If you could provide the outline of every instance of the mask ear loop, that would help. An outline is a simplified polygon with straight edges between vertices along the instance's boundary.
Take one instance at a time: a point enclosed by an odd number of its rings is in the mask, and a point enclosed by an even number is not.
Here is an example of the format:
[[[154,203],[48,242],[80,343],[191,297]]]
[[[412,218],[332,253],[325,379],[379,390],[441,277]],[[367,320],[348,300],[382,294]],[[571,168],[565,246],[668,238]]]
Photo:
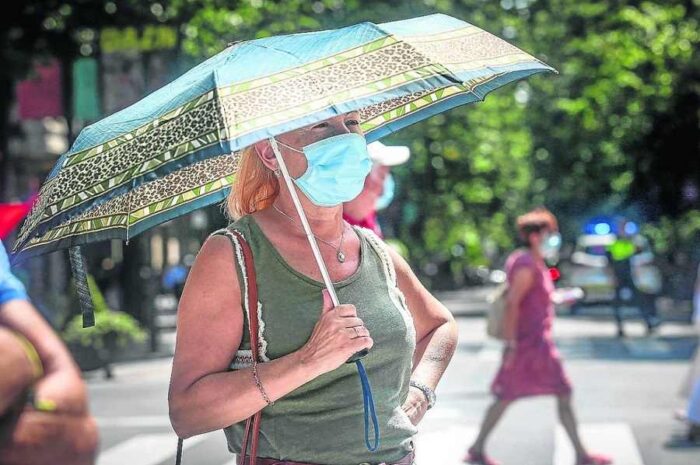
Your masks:
[[[339,301],[336,292],[312,230],[305,214],[297,193],[279,149],[278,143],[275,138],[271,136],[268,140],[274,153],[283,177],[301,222],[324,282],[334,306],[339,306]],[[377,450],[380,445],[380,431],[370,383],[368,377],[360,359],[367,354],[366,350],[352,356],[348,363],[355,362],[359,373],[363,394],[365,439],[366,447],[371,451]],[[374,445],[370,444],[369,437],[369,427],[370,415],[374,432]]]

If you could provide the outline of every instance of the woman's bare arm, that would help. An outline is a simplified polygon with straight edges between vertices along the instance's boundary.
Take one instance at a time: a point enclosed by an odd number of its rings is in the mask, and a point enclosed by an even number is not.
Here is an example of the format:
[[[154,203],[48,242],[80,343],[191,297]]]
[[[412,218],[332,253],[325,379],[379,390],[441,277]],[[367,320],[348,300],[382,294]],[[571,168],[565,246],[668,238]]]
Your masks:
[[[458,329],[455,321],[450,311],[431,294],[420,282],[404,259],[392,249],[388,248],[391,257],[395,267],[399,289],[403,292],[416,329],[416,349],[414,356],[412,379],[427,385],[434,390],[445,371],[455,351],[458,340]],[[421,419],[426,409],[413,408],[407,410],[415,424]],[[413,400],[424,401],[423,394],[412,389]]]

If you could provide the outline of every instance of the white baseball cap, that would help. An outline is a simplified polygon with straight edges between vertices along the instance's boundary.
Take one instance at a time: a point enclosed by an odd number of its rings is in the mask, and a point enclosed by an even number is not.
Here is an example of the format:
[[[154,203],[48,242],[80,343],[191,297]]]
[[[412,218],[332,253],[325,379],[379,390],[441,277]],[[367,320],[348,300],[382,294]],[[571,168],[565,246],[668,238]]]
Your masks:
[[[404,163],[410,158],[410,149],[406,146],[387,146],[378,141],[368,144],[368,151],[371,159],[374,163],[385,166],[396,166]]]

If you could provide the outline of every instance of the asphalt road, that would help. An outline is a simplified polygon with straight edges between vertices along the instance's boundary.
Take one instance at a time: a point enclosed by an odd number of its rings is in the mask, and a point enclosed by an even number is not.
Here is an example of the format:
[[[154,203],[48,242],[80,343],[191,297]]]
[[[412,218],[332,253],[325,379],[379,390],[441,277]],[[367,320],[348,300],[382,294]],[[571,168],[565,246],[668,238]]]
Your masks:
[[[669,449],[664,446],[671,436],[683,432],[684,426],[672,418],[672,412],[684,403],[676,394],[697,341],[688,327],[677,323],[664,325],[656,337],[644,337],[642,325],[637,322],[628,323],[628,339],[614,339],[614,324],[606,319],[584,317],[559,317],[555,327],[557,341],[575,390],[574,399],[583,438],[592,450],[614,456],[618,465],[700,465],[700,449]],[[174,463],[176,439],[170,428],[167,413],[167,389],[170,372],[170,358],[116,365],[114,380],[104,380],[99,372],[88,376],[92,408],[100,426],[102,441],[98,465],[157,465]],[[461,344],[438,390],[438,403],[423,421],[417,441],[418,465],[456,465],[476,432],[483,413],[490,401],[488,387],[499,362],[500,350],[498,343],[485,338],[483,318],[458,318]],[[489,443],[489,452],[504,465],[565,465],[574,463],[570,446],[557,423],[554,399],[544,397],[519,401],[508,411]],[[184,465],[233,465],[233,456],[228,453],[222,432],[215,432],[185,441]]]

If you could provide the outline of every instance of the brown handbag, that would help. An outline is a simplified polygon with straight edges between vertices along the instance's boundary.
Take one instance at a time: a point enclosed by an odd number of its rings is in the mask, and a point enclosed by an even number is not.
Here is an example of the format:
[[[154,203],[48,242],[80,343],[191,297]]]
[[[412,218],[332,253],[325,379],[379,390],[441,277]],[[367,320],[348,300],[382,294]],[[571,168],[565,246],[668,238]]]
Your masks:
[[[259,355],[258,324],[259,320],[258,311],[258,297],[256,276],[252,251],[243,234],[236,230],[228,229],[216,231],[212,234],[224,234],[228,236],[234,247],[234,254],[238,256],[239,252],[235,240],[239,243],[248,283],[246,297],[248,307],[252,313],[249,318],[249,335],[252,354],[252,363],[257,366]],[[246,420],[241,453],[243,459],[240,463],[245,463],[246,454],[250,445],[249,465],[256,465],[260,427],[262,411],[258,412]],[[178,438],[176,465],[181,465],[183,440]]]

